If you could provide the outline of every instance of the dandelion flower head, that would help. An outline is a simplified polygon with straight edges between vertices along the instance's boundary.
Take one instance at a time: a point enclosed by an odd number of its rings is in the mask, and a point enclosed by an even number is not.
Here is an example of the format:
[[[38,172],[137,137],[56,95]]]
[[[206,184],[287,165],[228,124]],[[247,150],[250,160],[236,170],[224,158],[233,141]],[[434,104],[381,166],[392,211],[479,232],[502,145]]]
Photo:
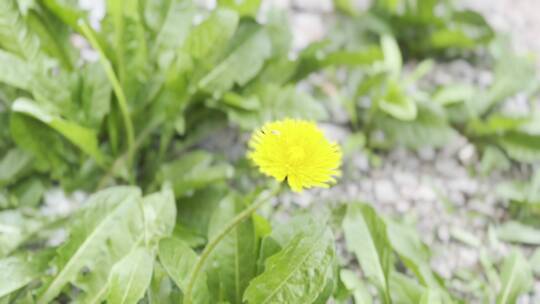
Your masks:
[[[330,142],[314,122],[294,119],[285,119],[280,121],[270,122],[254,132],[249,143],[250,152],[248,156],[258,167],[263,174],[273,177],[280,182],[286,179],[292,190],[300,193],[304,188],[321,187],[327,188],[336,182],[335,177],[340,176],[341,152],[340,147],[335,143]]]

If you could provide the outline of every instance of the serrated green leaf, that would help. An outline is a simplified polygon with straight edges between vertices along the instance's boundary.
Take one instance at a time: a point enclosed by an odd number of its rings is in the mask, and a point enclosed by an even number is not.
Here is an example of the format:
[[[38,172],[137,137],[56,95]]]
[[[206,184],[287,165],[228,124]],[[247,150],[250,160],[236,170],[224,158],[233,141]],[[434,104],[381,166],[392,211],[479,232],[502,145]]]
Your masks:
[[[14,87],[25,90],[29,89],[31,80],[31,74],[29,66],[22,60],[18,57],[0,49],[0,65],[2,68],[2,73],[0,73],[0,82],[1,82]]]
[[[18,6],[18,1],[14,0],[5,0],[0,2],[0,46],[5,49],[17,55],[26,60],[31,60],[37,57],[40,52],[39,45],[39,38],[29,29],[21,15]]]
[[[95,131],[84,127],[72,122],[59,117],[55,117],[47,112],[32,100],[25,98],[19,98],[12,104],[12,111],[30,116],[42,122],[53,129],[57,131],[76,146],[80,148],[84,152],[93,157],[96,162],[103,164],[104,158],[98,146],[98,142],[97,135]]]
[[[109,280],[109,291],[107,299],[109,303],[128,304],[136,304],[144,295],[150,284],[152,276],[154,257],[146,248],[140,248],[133,251],[113,266]]]
[[[261,5],[261,0],[217,0],[217,2],[220,7],[224,7],[236,10],[240,15],[245,16],[256,16],[259,9],[260,3]]]
[[[199,89],[213,94],[219,96],[223,93],[231,88],[236,84],[240,85],[244,85],[256,75],[261,69],[266,59],[270,58],[271,52],[271,42],[265,30],[253,25],[246,25],[240,29],[232,40],[230,45],[234,46],[222,61],[218,64],[208,73],[203,78],[199,80],[197,85]]]
[[[26,152],[18,148],[14,148],[9,150],[5,156],[0,160],[0,186],[7,185],[16,182],[19,177],[23,174],[30,169],[33,159],[31,155]]]
[[[251,279],[255,276],[256,258],[256,242],[254,226],[252,220],[248,219],[240,224],[228,234],[224,238],[215,248],[209,261],[209,276],[214,276],[213,281],[219,282],[218,290],[222,297],[218,300],[227,301],[230,303],[242,303],[242,296]],[[226,225],[240,212],[245,208],[242,198],[231,194],[222,200],[215,211],[210,223],[208,239],[213,239],[221,230]]]
[[[372,304],[372,298],[369,292],[366,288],[365,283],[363,283],[359,277],[359,275],[350,270],[342,269],[340,272],[340,278],[343,283],[348,290],[352,292],[354,301],[355,304]]]
[[[410,121],[414,120],[417,116],[417,107],[415,101],[409,96],[407,96],[403,89],[399,85],[396,81],[390,81],[387,88],[385,95],[381,97],[377,104],[380,109],[386,113],[400,120],[406,121]]]
[[[75,280],[82,269],[87,268],[91,270],[103,260],[103,255],[107,256],[112,253],[121,257],[120,252],[128,253],[135,244],[141,242],[143,219],[140,194],[140,190],[133,187],[117,187],[101,191],[95,194],[87,201],[85,206],[77,214],[73,221],[73,225],[69,230],[70,237],[58,250],[57,255],[52,263],[54,271],[45,281],[38,295],[36,303],[48,303],[58,295],[66,284]]]
[[[520,251],[515,251],[506,258],[502,267],[501,274],[502,287],[497,296],[497,304],[512,304],[516,303],[518,296],[529,291],[532,286],[533,280],[530,266]]]
[[[23,257],[14,256],[9,258],[0,259],[0,298],[1,298],[26,285],[38,277],[43,269],[32,263]]]
[[[189,54],[198,60],[205,60],[201,63],[205,64],[205,61],[212,61],[217,53],[222,49],[233,35],[238,25],[239,17],[235,12],[225,9],[219,9],[212,12],[210,16],[190,32],[184,47]]]
[[[348,250],[354,253],[363,271],[369,280],[377,287],[384,302],[385,303],[391,303],[390,290],[388,286],[392,249],[387,236],[386,226],[383,220],[379,218],[373,208],[365,204],[352,203],[348,205],[347,213],[343,222],[343,227]]]
[[[521,162],[532,163],[536,161],[540,160],[540,135],[524,133],[525,132],[509,132],[499,138],[498,141],[499,144],[511,158]]]
[[[533,227],[525,225],[515,221],[510,221],[497,228],[497,235],[499,239],[507,242],[511,242],[527,244],[532,245],[540,245],[540,229],[536,229]]]
[[[160,241],[158,250],[159,254],[159,258],[161,263],[171,278],[182,291],[185,292],[194,267],[199,258],[196,253],[183,242],[174,238],[167,238]],[[206,282],[207,280],[205,272],[201,272],[195,283],[192,296],[193,298],[193,302],[199,304],[210,303],[210,296]]]
[[[244,294],[244,300],[250,303],[313,303],[325,287],[328,268],[332,265],[334,257],[333,238],[331,233],[328,229],[320,228],[318,231],[314,231],[309,235],[302,233],[297,235],[278,253],[267,259],[265,270],[262,274],[252,280]]]

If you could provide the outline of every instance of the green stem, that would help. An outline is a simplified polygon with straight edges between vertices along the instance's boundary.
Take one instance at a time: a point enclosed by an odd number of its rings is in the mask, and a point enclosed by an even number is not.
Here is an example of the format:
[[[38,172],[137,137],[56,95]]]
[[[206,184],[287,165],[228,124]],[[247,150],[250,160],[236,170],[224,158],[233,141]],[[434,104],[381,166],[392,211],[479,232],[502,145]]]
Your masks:
[[[128,151],[134,151],[134,133],[133,124],[129,113],[127,101],[124,92],[111,64],[105,55],[97,40],[97,39],[92,30],[85,21],[80,20],[79,25],[83,33],[91,45],[99,54],[99,58],[101,63],[112,86],[116,96],[125,127],[127,137]]]
[[[202,252],[200,257],[195,265],[186,289],[184,296],[184,304],[192,304],[192,294],[194,286],[198,276],[202,270],[207,260],[212,252],[223,239],[224,237],[241,223],[249,217],[259,208],[277,194],[279,188],[277,188],[263,199],[254,203],[237,215],[221,230],[219,234],[214,237],[207,245]]]

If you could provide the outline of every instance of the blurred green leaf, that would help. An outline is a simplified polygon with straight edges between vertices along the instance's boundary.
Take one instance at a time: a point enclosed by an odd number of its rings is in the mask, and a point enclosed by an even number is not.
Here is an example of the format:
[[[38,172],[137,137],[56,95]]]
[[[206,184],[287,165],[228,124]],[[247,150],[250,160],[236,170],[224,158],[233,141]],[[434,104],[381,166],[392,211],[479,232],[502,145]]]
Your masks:
[[[249,219],[240,224],[228,234],[225,237],[215,248],[209,261],[209,277],[216,276],[208,279],[220,283],[216,288],[221,296],[220,300],[232,303],[242,303],[242,296],[251,279],[255,276],[256,258],[256,241],[253,221]],[[246,207],[245,199],[234,194],[230,194],[222,200],[213,215],[210,223],[208,239],[211,240],[240,212]]]
[[[281,303],[311,303],[316,300],[325,287],[328,269],[332,265],[334,257],[333,237],[331,231],[322,227],[308,235],[301,233],[297,234],[281,251],[266,260],[265,271],[251,281],[244,294],[243,299],[249,303],[262,303],[266,302]]]
[[[109,280],[109,289],[107,301],[111,303],[117,303],[121,304],[128,303],[137,303],[144,296],[152,278],[153,264],[154,257],[146,248],[140,248],[133,251],[113,266]]]
[[[532,286],[533,280],[530,266],[527,261],[519,251],[515,251],[506,258],[503,264],[501,272],[502,287],[497,296],[497,304],[511,304],[516,303],[518,296],[529,291]]]
[[[92,270],[99,266],[104,254],[106,258],[114,259],[124,253],[128,253],[133,246],[142,241],[142,231],[143,217],[140,204],[140,191],[133,187],[117,187],[101,191],[89,198],[84,207],[76,215],[69,230],[69,239],[58,249],[57,254],[51,265],[54,271],[46,278],[35,303],[48,303],[58,295],[66,284],[75,280],[81,270],[86,268]]]
[[[347,214],[343,222],[343,228],[348,250],[354,253],[363,271],[369,280],[378,288],[381,298],[386,303],[391,303],[390,290],[388,284],[391,261],[392,248],[387,236],[386,226],[383,220],[378,217],[376,211],[369,205],[357,203],[349,203],[347,210]]]
[[[159,258],[161,263],[171,278],[182,291],[184,292],[194,266],[198,259],[197,254],[183,242],[174,238],[167,238],[160,241],[159,246]],[[199,275],[192,294],[194,303],[210,303],[209,292],[206,283],[206,278],[205,271]]]
[[[406,121],[410,121],[414,120],[417,116],[417,107],[415,101],[411,97],[407,95],[397,82],[390,80],[388,84],[387,90],[384,96],[381,96],[377,103],[378,107],[384,112],[400,120]]]
[[[511,242],[527,244],[532,245],[540,245],[540,230],[514,221],[510,221],[505,223],[497,228],[497,234],[498,238],[504,241]]]

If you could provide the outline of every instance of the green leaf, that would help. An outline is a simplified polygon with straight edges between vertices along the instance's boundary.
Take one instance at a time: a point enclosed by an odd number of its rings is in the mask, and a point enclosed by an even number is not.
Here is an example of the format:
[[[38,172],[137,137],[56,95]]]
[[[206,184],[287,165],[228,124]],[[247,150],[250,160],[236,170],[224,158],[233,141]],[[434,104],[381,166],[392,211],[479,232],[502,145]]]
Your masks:
[[[384,63],[385,67],[389,72],[391,76],[395,79],[397,79],[401,73],[402,65],[402,56],[397,42],[394,37],[387,35],[381,36],[381,43],[382,51],[384,55]]]
[[[244,301],[251,303],[313,303],[326,286],[328,268],[332,266],[334,258],[333,236],[329,229],[321,228],[309,234],[299,233],[278,253],[267,259],[265,271],[251,281],[244,294]]]
[[[209,261],[209,273],[215,273],[213,280],[219,282],[219,294],[223,296],[219,299],[231,303],[241,303],[243,294],[251,279],[255,276],[256,258],[256,242],[254,224],[250,218],[240,224],[228,234],[215,248]],[[231,194],[222,200],[215,211],[210,223],[208,239],[213,239],[221,230],[225,226],[240,212],[246,207],[242,198]]]
[[[340,272],[340,276],[341,280],[347,289],[352,292],[354,301],[354,303],[359,304],[372,304],[372,298],[364,283],[360,280],[359,275],[350,270],[342,269]]]
[[[390,81],[388,85],[386,94],[382,97],[380,99],[377,104],[380,109],[384,112],[400,120],[405,121],[410,121],[414,120],[417,116],[417,109],[415,101],[411,97],[407,96],[403,89],[394,81]]]
[[[527,261],[520,251],[514,251],[511,255],[506,258],[503,264],[501,274],[502,287],[497,296],[497,304],[512,304],[516,303],[517,299],[520,295],[529,291],[533,283],[531,268]]]
[[[218,64],[198,82],[198,88],[206,92],[219,96],[231,88],[236,84],[243,86],[257,74],[261,69],[266,59],[270,57],[271,53],[271,42],[265,30],[254,25],[250,24],[246,24],[237,31],[237,33],[230,43],[231,49],[222,61]]]
[[[177,216],[176,206],[174,198],[174,193],[169,189],[165,188],[164,190],[144,197],[142,203],[144,212],[145,230],[145,237],[147,246],[150,245],[157,245],[160,239],[171,236],[176,223],[176,214]]]
[[[530,134],[522,132],[509,132],[499,138],[498,141],[499,144],[512,159],[522,162],[533,163],[540,160],[540,135],[534,134]]]
[[[159,258],[161,263],[171,278],[180,289],[185,292],[188,283],[194,267],[199,258],[196,253],[183,242],[174,238],[167,238],[160,241],[158,250],[159,254]],[[198,304],[209,303],[210,299],[208,288],[206,284],[206,272],[201,272],[195,283],[192,298],[193,302]]]
[[[6,256],[16,249],[31,236],[41,230],[49,220],[24,212],[20,209],[15,210],[9,210],[0,212],[0,257]]]
[[[235,170],[228,163],[213,164],[213,158],[212,154],[202,151],[196,151],[185,154],[179,159],[171,163],[164,163],[161,168],[161,175],[163,180],[171,183],[176,197],[180,197],[191,193],[196,190],[204,187],[210,184],[232,177]]]
[[[192,55],[194,59],[201,60],[203,64],[208,64],[204,61],[212,61],[217,53],[219,51],[225,47],[227,43],[233,35],[238,25],[239,17],[235,12],[225,9],[218,9],[213,11],[210,16],[190,32],[184,47],[188,53]]]
[[[268,121],[292,117],[313,120],[320,120],[327,117],[327,113],[324,107],[316,100],[309,95],[302,92],[293,86],[286,86],[282,87],[272,84],[265,84],[257,88],[254,96],[244,98],[239,95],[228,94],[229,101],[232,98],[238,99],[236,102],[242,106],[232,105],[230,101],[226,110],[230,120],[240,125],[243,129],[250,130]],[[248,109],[253,106],[253,109]]]
[[[261,0],[217,0],[219,7],[225,7],[236,10],[240,15],[245,16],[251,16],[256,17],[259,7],[261,3]]]
[[[468,84],[454,84],[445,86],[440,89],[435,93],[432,100],[444,106],[450,105],[458,103],[466,102],[473,98],[477,90],[472,86]]]
[[[165,20],[155,40],[155,48],[152,53],[163,58],[158,59],[162,66],[165,66],[172,61],[177,50],[181,48],[185,43],[192,25],[192,21],[195,11],[191,1],[171,1]]]
[[[0,83],[4,83],[8,85],[13,86],[20,89],[27,90],[30,88],[31,74],[29,66],[22,60],[18,57],[0,49],[0,65],[2,68],[2,73],[0,73]]]
[[[99,149],[97,135],[95,131],[84,127],[72,122],[59,117],[56,117],[48,113],[45,109],[41,108],[38,104],[31,100],[26,98],[18,98],[13,104],[11,109],[15,112],[25,114],[38,120],[57,131],[76,146],[89,155],[94,158],[95,161],[101,164],[104,162],[104,157]]]
[[[18,148],[14,148],[9,150],[5,156],[0,160],[0,186],[7,185],[16,182],[18,178],[30,169],[33,159],[31,155],[26,152]]]
[[[75,280],[81,270],[98,268],[103,260],[110,260],[109,256],[113,254],[120,257],[124,254],[130,252],[134,245],[142,241],[142,229],[143,219],[140,194],[140,190],[133,187],[117,187],[101,191],[89,198],[85,205],[72,220],[72,225],[69,230],[69,239],[58,250],[55,258],[52,263],[54,272],[45,280],[37,298],[37,303],[48,303],[58,295],[66,284]]]
[[[427,289],[416,282],[416,281],[408,277],[403,274],[394,271],[390,276],[390,280],[391,292],[393,303],[397,304],[401,304],[420,303],[421,300],[426,290]]]
[[[103,69],[99,63],[96,62],[83,67],[82,74],[81,104],[83,111],[77,112],[85,116],[77,121],[85,122],[85,125],[92,127],[94,129],[99,129],[106,115],[110,113],[112,88]]]
[[[18,1],[14,0],[5,0],[0,2],[0,46],[5,49],[19,56],[24,59],[29,61],[37,57],[40,52],[39,45],[39,39],[29,28],[20,14],[18,7]]]
[[[449,124],[443,112],[436,108],[433,108],[423,105],[418,108],[417,118],[413,121],[402,121],[386,117],[379,117],[376,121],[376,125],[382,129],[392,142],[406,145],[408,147],[414,148],[426,146],[442,146],[451,140],[456,136],[456,132]]]
[[[35,279],[39,277],[41,271],[43,271],[44,266],[29,261],[29,259],[18,256],[12,256],[4,259],[0,259],[0,298],[1,298],[22,287],[33,281]]]
[[[419,303],[422,304],[442,304],[443,302],[440,294],[437,290],[427,289],[423,294],[421,299]]]
[[[415,229],[411,227],[389,220],[386,221],[388,237],[393,249],[397,252],[400,258],[404,263],[417,277],[423,285],[433,288],[441,287],[435,275],[431,270],[430,265],[431,254],[428,248],[421,240]]]
[[[121,304],[132,303],[137,303],[144,295],[150,284],[152,276],[154,257],[146,248],[140,248],[133,251],[117,263],[112,268],[109,280],[109,291],[107,299],[108,302]]]
[[[390,303],[390,291],[388,284],[392,250],[387,235],[386,226],[383,220],[378,217],[374,209],[368,205],[355,203],[348,204],[347,213],[343,222],[343,228],[348,250],[354,253],[364,273],[370,281],[374,283],[385,303]]]
[[[508,242],[520,243],[524,244],[535,245],[540,245],[540,230],[520,223],[515,221],[510,221],[497,228],[497,237],[501,240]]]

